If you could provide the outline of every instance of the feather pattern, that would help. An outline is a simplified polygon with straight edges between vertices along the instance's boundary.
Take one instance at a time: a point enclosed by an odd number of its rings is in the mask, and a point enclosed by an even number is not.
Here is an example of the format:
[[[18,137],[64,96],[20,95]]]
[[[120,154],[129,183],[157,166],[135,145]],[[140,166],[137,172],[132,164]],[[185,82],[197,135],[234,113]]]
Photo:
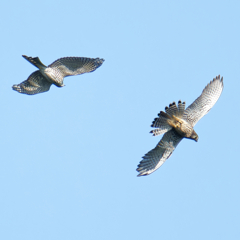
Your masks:
[[[185,111],[183,117],[183,119],[190,123],[193,126],[205,115],[207,114],[217,101],[219,98],[222,92],[223,88],[223,76],[220,80],[220,75],[219,75],[210,82],[204,89],[202,93]]]
[[[139,176],[143,176],[148,175],[157,170],[171,155],[179,143],[182,139],[183,138],[179,135],[173,130],[169,131],[169,132],[165,133],[161,140],[157,145],[155,148],[150,151],[144,156],[142,161],[139,164],[137,170],[139,173],[138,177]]]
[[[50,71],[49,75],[52,75],[57,76],[55,80],[58,84],[62,84],[63,82],[63,78],[68,76],[79,75],[81,74],[95,71],[97,68],[101,66],[104,61],[104,59],[96,58],[97,59],[92,58],[76,57],[64,57],[66,58],[61,58],[50,64],[46,70],[47,72]]]
[[[52,84],[48,81],[46,79],[39,70],[34,72],[28,77],[28,79],[19,84],[13,85],[13,90],[17,91],[20,93],[31,95],[33,95],[39,93],[45,92],[49,90]]]
[[[151,131],[149,132],[152,133],[154,137],[155,136],[159,135],[171,130],[172,128],[173,127],[169,125],[169,120],[171,121],[173,115],[178,117],[182,117],[183,114],[185,109],[185,102],[182,103],[181,100],[179,100],[178,105],[178,107],[175,102],[169,104],[169,107],[165,107],[165,109],[166,113],[162,111],[158,114],[159,117],[154,119],[151,126],[152,127],[158,128]]]
[[[181,100],[179,100],[178,103],[178,113],[175,115],[178,117],[182,117],[184,113],[185,109],[185,102],[181,102]]]

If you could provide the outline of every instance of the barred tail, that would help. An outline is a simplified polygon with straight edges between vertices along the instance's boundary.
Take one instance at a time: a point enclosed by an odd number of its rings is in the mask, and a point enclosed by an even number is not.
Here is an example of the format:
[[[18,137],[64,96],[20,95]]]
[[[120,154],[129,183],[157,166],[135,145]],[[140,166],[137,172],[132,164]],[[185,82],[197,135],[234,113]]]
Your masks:
[[[174,115],[178,117],[182,117],[185,109],[185,102],[181,102],[181,100],[178,101],[178,107],[175,102],[174,102],[170,104],[169,103],[169,107],[165,107],[165,109],[166,113],[170,115],[170,116]]]
[[[48,66],[46,66],[42,63],[38,57],[33,58],[31,57],[25,56],[27,55],[22,55],[25,59],[35,66],[40,69],[44,69]]]
[[[155,129],[150,132],[151,133],[155,136],[162,134],[172,129],[172,124],[171,124],[174,120],[172,117],[173,115],[177,117],[182,117],[185,109],[185,102],[182,103],[180,99],[178,102],[178,107],[175,102],[169,104],[169,107],[165,107],[165,112],[161,111],[158,115],[159,117],[154,119],[151,126],[152,127],[158,128],[159,129]]]
[[[171,117],[167,114],[165,112],[161,111],[158,115],[159,117],[154,119],[154,121],[152,123],[151,127],[159,128],[157,129],[153,130],[149,133],[152,133],[154,137],[155,136],[162,134],[168,131],[172,128],[168,123],[169,120],[171,120]]]

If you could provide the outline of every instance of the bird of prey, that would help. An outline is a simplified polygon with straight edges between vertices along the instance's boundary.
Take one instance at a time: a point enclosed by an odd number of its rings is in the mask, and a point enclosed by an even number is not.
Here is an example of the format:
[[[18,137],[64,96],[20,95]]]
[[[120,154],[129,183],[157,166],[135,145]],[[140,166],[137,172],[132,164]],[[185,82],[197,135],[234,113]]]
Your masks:
[[[24,58],[39,69],[31,74],[28,79],[19,84],[11,86],[12,88],[20,93],[31,95],[48,91],[53,83],[55,85],[58,87],[64,87],[63,81],[64,77],[83,74],[84,73],[91,72],[95,70],[102,65],[105,59],[96,58],[74,57],[66,57],[58,59],[48,66],[46,66],[42,63],[38,57],[33,58],[23,55]]]
[[[158,118],[155,118],[151,126],[157,128],[149,132],[156,136],[162,134],[164,134],[162,138],[155,148],[148,152],[139,163],[137,170],[139,172],[138,176],[143,176],[148,175],[157,170],[171,155],[177,146],[183,138],[186,138],[198,141],[198,136],[193,128],[198,121],[205,115],[207,114],[217,101],[222,93],[223,87],[223,76],[220,80],[220,74],[210,82],[204,89],[201,95],[189,106],[185,110],[185,102],[178,101],[178,105],[174,102],[165,108],[165,112],[161,111],[158,115]]]

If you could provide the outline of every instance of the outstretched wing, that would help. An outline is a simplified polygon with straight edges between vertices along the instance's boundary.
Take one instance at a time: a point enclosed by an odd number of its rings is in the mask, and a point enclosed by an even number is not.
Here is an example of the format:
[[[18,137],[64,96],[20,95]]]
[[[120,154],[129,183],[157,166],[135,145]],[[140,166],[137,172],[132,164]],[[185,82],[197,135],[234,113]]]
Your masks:
[[[15,85],[12,86],[12,88],[20,93],[31,95],[48,91],[50,89],[51,83],[47,81],[45,77],[43,76],[39,70],[34,72],[28,77],[28,79],[19,84]]]
[[[223,76],[220,80],[220,75],[219,75],[210,82],[204,89],[202,93],[185,111],[183,117],[183,119],[187,121],[193,126],[205,115],[207,114],[217,101],[219,98],[222,92],[223,88]]]
[[[101,66],[104,61],[104,59],[94,58],[74,57],[63,57],[65,58],[61,58],[55,61],[47,67],[53,68],[52,69],[55,71],[63,78],[67,76],[77,75],[85,73],[94,71],[95,70],[99,67]]]
[[[142,161],[139,164],[137,169],[136,169],[139,173],[138,177],[139,176],[141,176],[148,175],[155,171],[169,158],[179,143],[182,139],[183,138],[174,131],[175,130],[170,130],[169,132],[165,133],[163,137],[156,147],[150,151],[144,156]]]

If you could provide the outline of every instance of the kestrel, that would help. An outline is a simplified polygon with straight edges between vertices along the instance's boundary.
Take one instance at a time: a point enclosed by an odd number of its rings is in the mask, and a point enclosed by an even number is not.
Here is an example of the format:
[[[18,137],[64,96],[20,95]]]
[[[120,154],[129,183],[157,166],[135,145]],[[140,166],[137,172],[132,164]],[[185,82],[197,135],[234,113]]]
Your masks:
[[[149,132],[156,136],[165,133],[160,141],[155,148],[148,152],[139,163],[137,170],[139,172],[138,176],[148,175],[157,170],[171,155],[177,146],[183,138],[186,138],[198,141],[198,136],[193,128],[198,121],[205,115],[207,114],[217,101],[222,93],[223,87],[223,76],[220,80],[220,74],[210,82],[204,89],[201,95],[189,106],[185,110],[185,102],[178,101],[178,107],[175,102],[174,102],[165,108],[165,112],[161,111],[158,115],[160,117],[155,118],[151,126],[156,128],[158,128]]]
[[[53,83],[55,85],[58,87],[64,87],[63,81],[64,77],[83,74],[84,73],[91,72],[95,70],[102,65],[105,59],[96,58],[74,57],[66,57],[58,59],[48,66],[46,66],[42,63],[38,57],[33,58],[23,55],[24,58],[39,69],[31,74],[28,79],[19,84],[11,86],[12,88],[20,93],[31,95],[48,91]]]

